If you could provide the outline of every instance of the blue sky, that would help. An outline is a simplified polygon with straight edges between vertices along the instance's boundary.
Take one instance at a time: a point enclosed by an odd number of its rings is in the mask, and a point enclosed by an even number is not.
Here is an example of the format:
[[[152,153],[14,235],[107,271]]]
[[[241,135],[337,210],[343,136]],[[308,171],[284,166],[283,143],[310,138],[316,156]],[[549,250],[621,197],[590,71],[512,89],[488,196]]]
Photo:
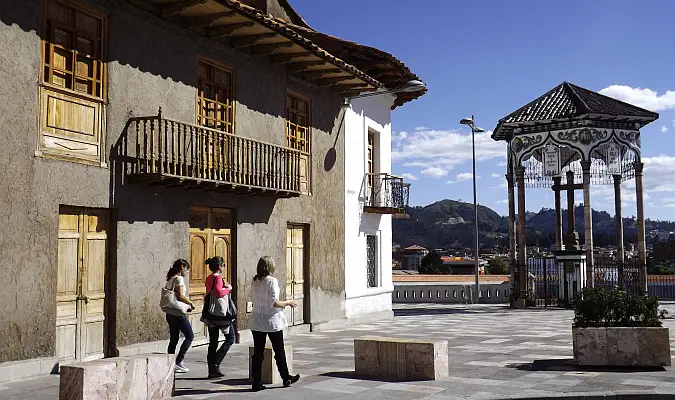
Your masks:
[[[402,61],[429,86],[426,96],[393,111],[395,174],[405,174],[412,182],[411,205],[425,205],[444,198],[472,201],[471,174],[471,145],[468,129],[457,122],[462,118],[475,113],[477,124],[490,132],[477,138],[478,201],[502,214],[507,213],[503,145],[491,141],[488,136],[499,119],[564,81],[568,81],[660,113],[660,119],[642,130],[642,154],[645,165],[645,213],[648,218],[675,220],[675,55],[672,49],[675,32],[672,16],[675,12],[675,2],[668,0],[635,1],[617,0],[569,0],[563,1],[517,0],[507,1],[433,0],[419,1],[397,0],[343,0],[339,1],[291,0],[293,6],[314,29],[390,52]],[[536,211],[543,207],[554,207],[550,189],[527,189],[527,209]],[[613,213],[612,187],[596,187],[592,192],[592,206]],[[634,186],[631,181],[624,190],[624,216],[635,215]]]

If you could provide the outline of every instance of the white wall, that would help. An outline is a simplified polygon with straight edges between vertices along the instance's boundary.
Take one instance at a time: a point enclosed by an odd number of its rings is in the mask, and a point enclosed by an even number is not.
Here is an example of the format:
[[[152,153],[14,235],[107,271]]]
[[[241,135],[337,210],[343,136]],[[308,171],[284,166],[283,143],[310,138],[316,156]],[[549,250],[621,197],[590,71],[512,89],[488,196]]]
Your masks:
[[[345,141],[346,145],[345,166],[345,268],[346,296],[345,311],[348,318],[370,313],[392,311],[391,294],[393,290],[391,265],[392,254],[391,215],[368,214],[363,212],[367,166],[368,131],[374,132],[376,149],[374,171],[382,173],[391,173],[391,107],[394,99],[387,94],[354,100],[345,115]],[[378,287],[367,288],[367,272],[366,235],[378,235]]]

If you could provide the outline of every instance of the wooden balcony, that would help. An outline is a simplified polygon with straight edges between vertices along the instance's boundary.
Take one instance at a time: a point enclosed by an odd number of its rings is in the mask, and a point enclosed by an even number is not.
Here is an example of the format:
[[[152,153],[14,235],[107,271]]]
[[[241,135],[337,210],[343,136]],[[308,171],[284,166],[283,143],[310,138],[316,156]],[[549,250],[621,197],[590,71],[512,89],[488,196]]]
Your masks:
[[[233,191],[238,193],[266,195],[278,197],[295,197],[307,192],[310,160],[310,155],[298,150],[234,135],[206,127],[162,117],[161,110],[158,116],[129,118],[118,146],[126,175],[130,182],[136,182],[223,191]]]
[[[377,173],[373,174],[367,174],[366,185],[366,198],[364,206],[364,212],[378,214],[393,214],[398,217],[405,216],[405,209],[408,205],[410,184],[403,182],[403,178],[384,173]]]

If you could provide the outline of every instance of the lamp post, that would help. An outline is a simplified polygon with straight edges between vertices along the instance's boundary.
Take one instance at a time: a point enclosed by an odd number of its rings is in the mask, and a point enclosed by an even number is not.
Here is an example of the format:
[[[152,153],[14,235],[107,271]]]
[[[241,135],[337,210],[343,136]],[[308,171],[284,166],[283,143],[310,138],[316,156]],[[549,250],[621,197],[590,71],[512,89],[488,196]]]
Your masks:
[[[401,93],[409,93],[422,91],[426,89],[426,85],[424,82],[417,80],[410,80],[404,84],[400,87],[393,89],[387,89],[370,92],[350,97],[346,97],[344,101],[344,105],[348,105],[350,100],[368,97],[383,95],[388,94],[393,95]]]
[[[479,252],[479,234],[478,217],[477,202],[476,179],[476,164],[475,141],[475,132],[484,132],[484,129],[475,126],[473,114],[471,118],[465,118],[460,121],[460,124],[467,125],[470,127],[472,134],[473,169],[473,191],[474,213],[475,237],[475,281],[476,303],[480,303],[480,292],[479,273],[480,269]]]

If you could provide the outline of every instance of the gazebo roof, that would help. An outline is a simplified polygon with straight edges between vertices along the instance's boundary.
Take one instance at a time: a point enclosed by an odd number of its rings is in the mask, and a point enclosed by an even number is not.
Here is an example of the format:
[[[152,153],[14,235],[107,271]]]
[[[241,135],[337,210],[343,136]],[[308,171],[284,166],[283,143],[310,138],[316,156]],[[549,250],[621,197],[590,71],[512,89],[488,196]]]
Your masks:
[[[492,135],[493,140],[507,140],[512,136],[514,128],[523,125],[542,124],[594,116],[606,119],[612,119],[624,122],[638,122],[643,126],[657,119],[659,114],[615,99],[567,82],[564,82],[543,95],[500,120]]]

